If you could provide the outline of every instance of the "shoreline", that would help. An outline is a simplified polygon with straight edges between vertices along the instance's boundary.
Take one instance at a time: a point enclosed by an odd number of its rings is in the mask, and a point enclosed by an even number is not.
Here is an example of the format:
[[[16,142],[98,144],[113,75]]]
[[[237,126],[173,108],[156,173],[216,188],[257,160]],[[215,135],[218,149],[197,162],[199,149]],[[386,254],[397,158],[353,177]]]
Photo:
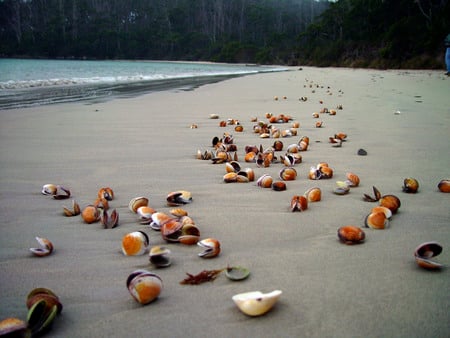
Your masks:
[[[449,176],[450,110],[448,103],[449,81],[437,71],[389,71],[302,67],[301,71],[263,73],[229,79],[199,87],[191,91],[160,91],[130,98],[122,98],[89,104],[77,102],[0,111],[0,261],[2,271],[0,320],[7,317],[26,318],[25,296],[35,287],[49,287],[59,296],[64,308],[46,337],[142,336],[179,337],[185,336],[208,337],[213,329],[217,337],[281,336],[286,337],[347,337],[351,336],[444,337],[448,335],[448,299],[450,251],[449,210],[450,195],[438,192],[437,183]],[[283,155],[288,145],[307,135],[310,139],[310,148],[302,153],[303,161],[294,166],[298,173],[297,180],[286,182],[287,190],[279,192],[258,187],[255,183],[223,183],[224,165],[196,159],[196,150],[211,150],[213,136],[233,133],[241,166],[253,168],[256,178],[266,173],[277,179],[282,165],[277,162],[264,169],[244,161],[244,146],[254,144],[269,148],[275,139],[262,139],[253,132],[253,116],[264,122],[266,113],[290,115],[301,124],[296,137],[280,138],[285,147],[277,156]],[[154,210],[167,212],[166,195],[176,189],[192,192],[193,202],[184,206],[200,230],[202,238],[218,238],[223,250],[217,258],[199,259],[197,246],[166,243],[159,233],[138,222],[137,215],[128,211],[128,203],[133,197],[146,196]],[[120,213],[119,227],[104,230],[99,223],[85,224],[80,217],[63,217],[62,205],[70,206],[70,200],[57,201],[41,194],[42,184],[61,184],[71,190],[73,198],[83,207],[93,202],[100,187],[111,186],[116,198],[109,205]],[[122,236],[139,229],[150,236],[150,246],[163,245],[171,249],[173,262],[169,268],[157,269],[149,264],[148,255],[125,257],[120,250]],[[384,194],[394,194],[402,200],[399,212],[393,216],[388,229],[376,230],[364,228],[364,218],[376,203],[363,202],[363,193],[371,194],[374,185]],[[163,292],[154,303],[142,307],[132,299],[126,288],[126,277],[136,269],[148,269],[163,279]],[[234,294],[251,291],[269,292],[277,289],[284,291],[276,306],[263,317],[248,318],[236,308],[231,299]],[[213,282],[195,286],[179,285],[187,273],[195,274],[206,269],[219,269],[228,265],[240,265],[250,269],[251,277],[241,282],[233,282],[221,275]],[[437,272],[422,270],[414,263],[413,250],[422,242],[438,240],[445,250],[435,259],[448,266]],[[301,195],[313,185],[322,189],[322,201],[308,204],[305,212],[290,212],[289,203],[292,195]],[[336,230],[343,225],[356,225],[367,233],[364,244],[350,246],[339,243]],[[350,170],[361,178],[361,184],[342,197],[332,193],[336,181],[343,180]],[[48,237],[55,246],[54,254],[43,258],[32,257],[27,248],[36,247],[35,236]],[[309,168],[320,162],[328,162],[335,172],[331,180],[308,180]],[[405,177],[415,177],[420,185],[418,194],[405,194],[401,187]],[[320,114],[322,128],[316,128],[312,113],[324,108],[333,109],[339,105],[343,107],[335,116]],[[349,136],[340,148],[333,148],[327,139],[339,131]],[[245,131],[236,133],[233,126],[219,127],[219,120],[238,119]],[[367,156],[356,155],[359,148],[367,150]],[[218,114],[221,119],[209,119],[210,114]],[[288,123],[279,125],[280,129],[291,127]]]

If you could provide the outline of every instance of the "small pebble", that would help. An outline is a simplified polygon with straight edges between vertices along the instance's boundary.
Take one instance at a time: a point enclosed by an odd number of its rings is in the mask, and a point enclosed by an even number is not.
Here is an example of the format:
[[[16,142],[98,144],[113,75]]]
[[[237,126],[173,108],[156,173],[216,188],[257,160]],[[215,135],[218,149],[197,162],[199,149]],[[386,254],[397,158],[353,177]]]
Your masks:
[[[367,155],[367,151],[365,151],[365,150],[361,148],[361,149],[358,150],[357,154],[361,156],[365,156]]]

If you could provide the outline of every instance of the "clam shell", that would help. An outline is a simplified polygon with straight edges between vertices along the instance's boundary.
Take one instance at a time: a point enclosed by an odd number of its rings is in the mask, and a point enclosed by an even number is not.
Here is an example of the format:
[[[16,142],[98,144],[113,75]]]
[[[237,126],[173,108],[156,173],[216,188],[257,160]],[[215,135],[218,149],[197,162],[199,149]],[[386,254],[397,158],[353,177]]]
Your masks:
[[[438,184],[438,189],[442,192],[446,193],[450,193],[450,179],[442,179]]]
[[[349,187],[356,187],[358,186],[360,182],[360,178],[355,174],[351,172],[350,172],[346,174],[346,178],[347,178],[346,182]]]
[[[281,151],[283,148],[283,142],[279,140],[276,140],[273,145],[272,147],[273,147],[275,151]]]
[[[384,213],[387,219],[391,219],[392,215],[392,211],[389,209],[385,207],[381,206],[377,206],[373,208],[372,207],[371,213],[381,212]]]
[[[237,182],[238,176],[239,175],[235,172],[229,172],[223,176],[223,181],[226,183],[232,183]]]
[[[418,181],[414,178],[405,178],[403,184],[402,190],[407,193],[415,193],[418,191],[419,185]]]
[[[159,268],[162,267],[167,267],[171,265],[171,260],[169,256],[171,253],[171,251],[165,247],[161,246],[156,246],[152,247],[149,253],[149,259],[151,263],[155,266]]]
[[[309,202],[316,202],[321,200],[321,189],[317,187],[312,187],[305,192],[304,195],[308,201]]]
[[[109,216],[107,210],[103,210],[103,213],[101,217],[101,222],[104,226],[104,228],[109,229],[115,228],[118,225],[119,221],[119,215],[116,209],[114,209]]]
[[[240,310],[245,314],[249,316],[259,316],[264,314],[271,310],[278,300],[282,293],[282,290],[276,290],[269,293],[263,293],[259,291],[248,292],[234,295],[232,298],[233,301]]]
[[[181,217],[189,215],[187,214],[189,213],[185,210],[181,208],[174,208],[169,211],[170,214],[176,217]]]
[[[285,167],[281,169],[279,173],[279,176],[282,180],[287,181],[295,180],[297,176],[297,171],[292,167]]]
[[[72,200],[72,209],[66,208],[68,207],[63,206],[63,212],[65,216],[70,217],[79,215],[81,212],[81,210],[79,204],[74,200]]]
[[[276,181],[272,183],[272,190],[277,191],[285,191],[287,188],[285,182],[281,181]]]
[[[27,327],[27,323],[24,321],[20,319],[16,318],[6,318],[1,321],[0,322],[0,336],[5,337],[25,337],[26,335]]]
[[[99,221],[100,217],[100,212],[98,208],[96,206],[92,205],[89,205],[85,207],[81,213],[81,216],[85,223],[91,224],[92,223]]]
[[[399,198],[394,195],[383,195],[379,201],[379,205],[382,206],[389,208],[392,212],[394,214],[397,212],[401,205]]]
[[[384,229],[388,227],[389,225],[389,221],[386,216],[387,215],[383,212],[373,212],[368,215],[367,215],[365,219],[365,223],[366,227],[374,229]]]
[[[192,202],[192,196],[190,192],[185,190],[182,190],[178,191],[169,193],[166,200],[167,200],[167,204],[170,206],[178,206],[187,204]]]
[[[208,238],[207,239],[203,239],[203,240],[198,242],[197,245],[203,248],[205,249],[197,255],[200,257],[205,258],[212,258],[217,256],[221,253],[220,242],[216,239],[212,238]]]
[[[200,236],[200,230],[192,223],[183,224],[183,225],[181,229],[181,233],[178,239],[180,243],[188,245],[193,245],[198,243]]]
[[[430,259],[431,258],[439,255],[443,251],[442,245],[437,242],[432,241],[430,242],[426,242],[421,244],[415,249],[414,254],[416,262],[419,266],[423,268],[432,270],[439,269],[443,267],[443,265]]]
[[[137,231],[126,234],[122,239],[122,251],[124,255],[129,256],[133,256],[140,255],[144,254],[147,250],[149,245],[149,240],[148,236],[145,232],[141,231]]]
[[[292,212],[299,211],[303,211],[307,209],[308,205],[308,201],[306,197],[304,196],[300,196],[296,195],[292,197],[291,201],[290,208]]]
[[[45,238],[39,237],[35,237],[38,243],[39,243],[39,247],[37,248],[30,248],[30,250],[35,256],[42,257],[50,255],[53,251],[54,250],[52,242]]]
[[[338,181],[336,182],[336,186],[333,191],[333,192],[338,195],[344,195],[348,193],[349,193],[350,189],[348,184],[346,183],[348,182]]]
[[[235,172],[236,173],[240,171],[241,169],[241,165],[236,161],[232,161],[230,162],[226,162],[225,164],[226,172],[229,173]]]
[[[150,224],[152,221],[152,216],[156,211],[156,210],[148,206],[142,206],[137,209],[137,213],[139,217],[141,225],[142,224]]]
[[[149,202],[148,198],[141,196],[137,197],[136,197],[130,200],[129,205],[129,210],[135,213],[137,213],[138,208],[142,207],[143,206],[148,206],[148,202]]]
[[[239,266],[235,266],[231,267],[227,267],[225,270],[225,274],[227,278],[234,281],[238,281],[246,279],[250,274],[250,273],[249,269]]]
[[[160,230],[163,225],[164,224],[169,221],[174,219],[174,217],[172,217],[162,212],[156,212],[151,215],[151,220],[150,227],[155,230],[158,231]]]
[[[36,288],[29,292],[27,296],[26,305],[29,310],[38,302],[45,299],[45,304],[48,311],[54,306],[56,306],[58,314],[62,312],[63,306],[58,297],[54,292],[47,288],[39,287],[41,288]]]
[[[263,174],[257,181],[257,185],[260,187],[265,188],[269,188],[271,187],[273,182],[273,178],[269,175],[267,174]]]
[[[177,242],[179,241],[179,237],[181,234],[181,230],[183,226],[183,224],[177,220],[176,219],[172,219],[162,225],[161,230],[161,234],[163,239],[170,242]]]
[[[146,270],[136,270],[128,276],[126,284],[129,291],[133,298],[139,303],[143,305],[149,304],[153,301],[159,296],[162,291],[163,287],[162,279],[157,275]]]
[[[104,198],[109,201],[113,200],[114,198],[114,194],[113,190],[109,187],[105,187],[100,189],[99,188],[98,194],[98,198]]]
[[[345,244],[350,245],[363,243],[365,239],[365,235],[364,231],[360,228],[355,226],[348,225],[339,228],[337,233],[338,235],[339,240]]]

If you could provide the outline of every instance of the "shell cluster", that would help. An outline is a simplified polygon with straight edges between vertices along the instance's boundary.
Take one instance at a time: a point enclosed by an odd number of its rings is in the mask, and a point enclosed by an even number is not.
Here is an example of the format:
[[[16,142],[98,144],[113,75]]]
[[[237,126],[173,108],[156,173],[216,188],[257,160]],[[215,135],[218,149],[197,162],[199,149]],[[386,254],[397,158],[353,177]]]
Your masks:
[[[391,218],[393,214],[396,214],[401,205],[400,199],[396,196],[391,194],[381,195],[380,191],[374,186],[373,189],[374,197],[364,194],[364,200],[370,202],[377,202],[380,204],[377,206],[372,208],[370,213],[366,216],[364,222],[366,227],[374,229],[385,229],[389,227]]]

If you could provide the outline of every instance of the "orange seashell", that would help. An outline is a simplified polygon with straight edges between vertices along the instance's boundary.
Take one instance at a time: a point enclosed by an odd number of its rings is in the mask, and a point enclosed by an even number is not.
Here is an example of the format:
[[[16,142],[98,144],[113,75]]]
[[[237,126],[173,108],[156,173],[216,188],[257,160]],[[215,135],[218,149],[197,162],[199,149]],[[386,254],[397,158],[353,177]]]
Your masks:
[[[79,204],[74,200],[72,200],[72,209],[66,208],[68,207],[63,206],[63,211],[65,216],[70,217],[79,215],[81,212],[81,210]]]
[[[242,125],[238,125],[233,129],[237,132],[243,132],[244,129]]]
[[[169,221],[174,219],[174,217],[172,217],[162,212],[156,212],[151,215],[151,220],[150,227],[155,230],[158,231],[159,231],[164,224]]]
[[[334,116],[332,115],[336,115],[336,110],[332,109],[329,111],[329,115]]]
[[[309,202],[316,202],[321,200],[321,189],[317,187],[315,187],[308,189],[304,194],[304,195]]]
[[[335,133],[334,138],[335,138],[339,140],[343,141],[347,138],[347,134],[342,132],[340,132],[336,134]]]
[[[329,167],[325,166],[321,167],[320,166],[321,178],[326,179],[332,178],[333,174],[333,170]]]
[[[107,210],[109,209],[109,205],[108,200],[102,197],[103,198],[98,198],[94,201],[93,205],[98,208],[105,210]]]
[[[179,237],[179,242],[186,245],[191,245],[196,244],[199,240],[200,236],[200,232],[198,228],[193,224],[184,224],[181,230],[181,233]]]
[[[150,223],[152,219],[152,215],[156,212],[156,210],[148,206],[142,206],[137,209],[137,214],[138,214],[142,224],[148,224]]]
[[[227,126],[227,122],[223,120],[219,122],[219,127],[226,127]]]
[[[251,151],[251,152],[246,153],[245,158],[244,157],[245,162],[250,163],[256,162],[257,157],[256,153],[255,153]]]
[[[84,221],[85,222],[89,224],[99,221],[100,217],[100,213],[97,207],[93,205],[89,205],[85,207],[81,213],[81,216]]]
[[[135,213],[137,213],[138,208],[142,207],[143,206],[147,206],[149,201],[148,200],[146,197],[136,197],[132,199],[131,199],[129,203],[129,210]]]
[[[161,278],[157,275],[146,270],[136,270],[128,276],[126,284],[129,291],[133,298],[139,303],[143,305],[149,304],[157,298],[160,294],[162,292],[163,286]]]
[[[98,192],[98,198],[103,198],[107,200],[108,201],[110,201],[114,199],[114,194],[112,189],[108,187],[103,187],[105,188],[101,188]]]
[[[185,210],[181,208],[174,208],[169,211],[170,214],[176,217],[181,217],[189,215],[187,214],[189,213]]]
[[[257,181],[257,185],[260,187],[265,188],[269,188],[272,186],[273,180],[271,176],[267,174],[263,174]]]
[[[401,205],[399,198],[394,195],[383,195],[379,201],[379,205],[382,206],[386,207],[391,210],[394,215],[397,212]]]
[[[418,181],[416,179],[412,178],[405,178],[402,190],[407,193],[415,193],[418,191],[419,185]]]
[[[348,245],[357,244],[358,244],[362,243],[365,239],[365,235],[364,231],[360,228],[355,226],[348,225],[346,226],[340,227],[338,230],[338,237],[340,241]]]
[[[198,242],[197,245],[205,249],[197,255],[200,257],[205,258],[211,258],[215,257],[219,255],[221,251],[220,242],[216,239],[212,238],[208,238]]]
[[[371,213],[376,213],[380,212],[385,214],[386,218],[389,219],[392,217],[392,211],[389,209],[385,207],[381,206],[377,206],[373,208],[372,207]]]
[[[284,167],[286,168],[282,168],[279,173],[279,176],[282,180],[287,181],[295,180],[297,176],[297,171],[292,167]]]
[[[287,188],[285,183],[281,181],[276,181],[272,183],[272,190],[277,191],[285,191],[286,189]]]
[[[308,205],[308,201],[305,196],[300,196],[296,195],[292,197],[290,207],[292,212],[299,211],[303,211],[307,209]]]
[[[321,128],[323,124],[323,121],[319,121],[315,123],[315,127],[317,128]]]
[[[374,229],[383,229],[387,228],[389,224],[389,220],[386,218],[386,214],[383,212],[373,212],[368,215],[367,215],[365,219],[365,223],[366,227]]]
[[[238,174],[235,172],[229,172],[223,176],[223,181],[226,183],[232,183],[237,182],[237,180]]]
[[[122,239],[122,251],[124,255],[129,256],[142,255],[147,251],[149,244],[149,239],[146,233],[142,231],[136,231],[126,234]]]
[[[442,179],[438,184],[438,188],[441,192],[448,193],[450,192],[450,180],[448,179]]]
[[[347,181],[346,182],[349,187],[357,187],[359,185],[360,181],[359,177],[355,174],[350,172],[346,174]]]
[[[161,234],[163,239],[170,242],[177,242],[179,241],[179,237],[181,234],[181,230],[183,226],[183,224],[177,220],[173,219],[172,219],[162,225],[161,230]]]
[[[299,128],[300,127],[300,123],[297,121],[295,121],[291,123],[291,127],[294,128]]]
[[[313,118],[319,118],[319,113],[317,112],[313,112],[315,113],[312,113]]]

